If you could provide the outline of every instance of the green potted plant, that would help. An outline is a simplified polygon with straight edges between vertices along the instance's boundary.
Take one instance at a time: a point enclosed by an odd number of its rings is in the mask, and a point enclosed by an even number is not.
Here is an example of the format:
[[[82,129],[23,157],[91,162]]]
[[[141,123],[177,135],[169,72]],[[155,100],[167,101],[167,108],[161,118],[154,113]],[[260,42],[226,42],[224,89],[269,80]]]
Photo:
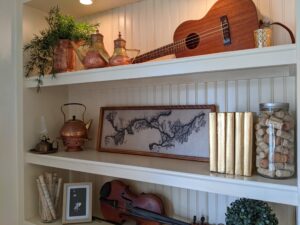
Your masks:
[[[70,40],[75,41],[89,41],[90,35],[96,31],[96,25],[91,25],[84,22],[76,22],[72,16],[67,15],[63,15],[58,7],[51,8],[46,19],[48,26],[47,28],[41,31],[39,35],[34,35],[34,38],[29,43],[24,46],[24,51],[29,53],[29,60],[25,66],[25,75],[27,78],[30,74],[34,73],[38,75],[37,81],[39,87],[42,83],[42,77],[46,74],[51,74],[55,75],[55,73],[68,71],[74,69],[72,68],[74,61],[74,55]],[[66,59],[62,58],[64,57],[69,57]]]
[[[263,201],[241,198],[241,199],[234,201],[236,202],[231,203],[230,207],[227,208],[226,219],[226,225],[278,225],[278,220],[267,203]]]

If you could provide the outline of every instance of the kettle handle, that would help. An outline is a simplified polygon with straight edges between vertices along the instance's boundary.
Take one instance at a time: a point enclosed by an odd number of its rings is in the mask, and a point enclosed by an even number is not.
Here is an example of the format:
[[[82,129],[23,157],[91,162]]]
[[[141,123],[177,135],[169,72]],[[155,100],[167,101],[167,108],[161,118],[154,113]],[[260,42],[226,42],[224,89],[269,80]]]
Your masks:
[[[84,115],[86,111],[86,106],[84,104],[78,103],[65,103],[67,104],[63,104],[61,107],[61,112],[63,113],[64,117],[64,123],[66,120],[66,116],[64,110],[63,112],[63,107],[71,105],[78,105],[84,107],[84,112],[83,110],[82,119],[84,123]]]

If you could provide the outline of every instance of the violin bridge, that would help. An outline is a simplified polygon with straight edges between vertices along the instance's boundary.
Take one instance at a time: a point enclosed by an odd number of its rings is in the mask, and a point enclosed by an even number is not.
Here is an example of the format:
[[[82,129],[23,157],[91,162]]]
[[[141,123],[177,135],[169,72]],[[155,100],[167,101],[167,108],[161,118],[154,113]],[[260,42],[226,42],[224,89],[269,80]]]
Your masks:
[[[230,45],[231,43],[231,38],[230,29],[229,22],[227,16],[222,16],[221,18],[220,16],[221,26],[223,28],[221,28],[223,32],[223,40],[224,46]]]

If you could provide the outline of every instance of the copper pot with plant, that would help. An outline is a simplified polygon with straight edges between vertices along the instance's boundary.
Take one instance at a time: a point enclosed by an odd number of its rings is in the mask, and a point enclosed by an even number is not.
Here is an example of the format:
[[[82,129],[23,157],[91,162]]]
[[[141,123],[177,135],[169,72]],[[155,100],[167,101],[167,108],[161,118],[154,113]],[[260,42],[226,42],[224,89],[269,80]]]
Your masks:
[[[58,7],[52,7],[50,10],[46,19],[48,27],[35,36],[29,43],[24,46],[24,51],[29,53],[29,59],[25,66],[25,76],[27,77],[31,75],[38,75],[38,86],[41,85],[43,76],[49,74],[55,75],[57,73],[71,71],[75,70],[75,54],[71,44],[70,40],[77,42],[82,40],[89,42],[91,34],[95,32],[96,28],[96,25],[92,25],[84,22],[79,22],[75,21],[74,17],[67,15],[63,15]]]

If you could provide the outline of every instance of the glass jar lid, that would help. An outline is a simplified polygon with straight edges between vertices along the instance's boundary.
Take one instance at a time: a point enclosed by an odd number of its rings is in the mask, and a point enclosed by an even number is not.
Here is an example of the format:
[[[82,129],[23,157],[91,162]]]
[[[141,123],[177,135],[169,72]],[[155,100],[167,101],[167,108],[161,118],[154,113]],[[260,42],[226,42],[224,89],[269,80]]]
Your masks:
[[[261,103],[259,104],[260,110],[266,109],[269,110],[278,109],[289,110],[289,103]]]

